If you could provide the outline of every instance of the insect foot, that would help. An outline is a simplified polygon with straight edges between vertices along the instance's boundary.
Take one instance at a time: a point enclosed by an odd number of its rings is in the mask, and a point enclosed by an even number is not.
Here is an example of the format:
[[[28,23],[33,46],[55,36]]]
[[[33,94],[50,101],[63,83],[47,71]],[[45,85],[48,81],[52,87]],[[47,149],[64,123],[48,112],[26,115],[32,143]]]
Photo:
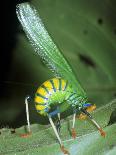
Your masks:
[[[72,131],[72,138],[75,139],[76,137],[76,132],[74,128],[73,127],[71,133]]]
[[[105,137],[106,136],[106,132],[102,130],[104,129],[101,128],[99,129],[101,136]]]
[[[61,148],[62,152],[66,155],[70,155],[70,152],[69,154],[68,150],[65,149],[64,145],[61,145]]]
[[[20,137],[25,138],[27,138],[32,135],[32,132],[27,132],[29,133],[21,134],[20,133]]]

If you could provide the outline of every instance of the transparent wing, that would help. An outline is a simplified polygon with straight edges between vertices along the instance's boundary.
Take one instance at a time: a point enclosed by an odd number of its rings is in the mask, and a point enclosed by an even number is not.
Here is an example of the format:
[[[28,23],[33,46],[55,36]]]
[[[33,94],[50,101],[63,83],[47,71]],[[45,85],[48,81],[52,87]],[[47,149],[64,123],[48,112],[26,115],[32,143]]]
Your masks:
[[[16,11],[18,18],[22,25],[25,32],[36,52],[42,59],[43,61],[47,66],[54,74],[56,76],[64,78],[68,80],[69,81],[71,81],[78,91],[79,91],[83,93],[84,92],[77,80],[70,66],[66,60],[63,55],[56,46],[46,30],[35,8],[28,3],[23,3],[18,5]]]

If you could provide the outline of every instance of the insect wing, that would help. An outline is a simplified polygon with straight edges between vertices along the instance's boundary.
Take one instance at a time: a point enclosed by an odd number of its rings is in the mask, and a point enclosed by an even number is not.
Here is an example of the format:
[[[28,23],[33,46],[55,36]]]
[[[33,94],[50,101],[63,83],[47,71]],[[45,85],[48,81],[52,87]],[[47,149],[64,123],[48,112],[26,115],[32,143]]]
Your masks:
[[[22,25],[25,32],[36,52],[47,66],[54,74],[57,77],[61,77],[68,80],[68,81],[72,83],[73,87],[81,94],[85,93],[83,89],[82,89],[73,72],[72,69],[63,55],[54,43],[50,36],[46,30],[42,22],[42,21],[34,7],[32,6],[28,3],[23,3],[18,5],[16,11],[18,18]]]

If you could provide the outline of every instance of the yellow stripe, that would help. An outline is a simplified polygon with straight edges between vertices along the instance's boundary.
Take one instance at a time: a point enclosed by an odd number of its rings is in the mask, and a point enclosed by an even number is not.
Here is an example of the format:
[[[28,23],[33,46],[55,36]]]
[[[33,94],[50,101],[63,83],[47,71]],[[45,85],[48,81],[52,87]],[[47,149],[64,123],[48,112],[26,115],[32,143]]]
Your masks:
[[[47,94],[47,93],[45,89],[41,87],[40,86],[37,90],[37,93],[43,95],[41,96],[46,96]]]
[[[40,105],[36,105],[36,110],[44,110],[45,108],[45,106]]]
[[[52,89],[52,85],[50,81],[49,80],[43,83],[44,85],[45,86],[50,89]]]
[[[36,96],[34,100],[36,103],[44,103],[45,101],[46,100],[38,96]]]
[[[66,85],[66,80],[63,80],[62,78],[61,82],[62,90],[64,90]]]
[[[46,88],[47,86],[48,91],[51,93],[54,91],[52,85],[52,84],[49,80],[43,83]]]
[[[57,91],[59,88],[59,79],[54,78],[53,81],[54,82],[54,86],[56,89]]]

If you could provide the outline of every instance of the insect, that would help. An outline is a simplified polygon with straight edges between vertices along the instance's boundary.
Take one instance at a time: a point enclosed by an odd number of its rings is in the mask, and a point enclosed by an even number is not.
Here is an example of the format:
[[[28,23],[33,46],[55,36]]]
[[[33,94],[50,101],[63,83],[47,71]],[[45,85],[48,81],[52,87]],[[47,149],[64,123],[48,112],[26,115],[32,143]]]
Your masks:
[[[25,32],[31,44],[36,52],[41,58],[48,68],[53,72],[54,76],[54,78],[52,78],[44,82],[36,91],[34,101],[37,112],[43,116],[48,116],[49,121],[52,127],[60,145],[61,149],[64,154],[69,154],[68,150],[64,147],[63,143],[59,135],[58,129],[56,127],[53,121],[53,117],[58,116],[58,121],[60,125],[60,114],[70,108],[73,112],[72,134],[73,139],[74,138],[76,137],[76,133],[74,128],[75,126],[75,120],[77,111],[78,111],[82,112],[81,117],[83,117],[87,116],[99,130],[102,136],[105,136],[105,132],[102,129],[89,113],[91,111],[94,109],[95,105],[88,103],[86,94],[84,90],[81,86],[68,62],[60,51],[55,44],[46,30],[43,24],[41,19],[38,14],[35,8],[28,3],[23,3],[18,5],[16,10],[17,16],[19,20],[22,25]],[[27,120],[28,124],[29,132],[31,132],[30,127],[29,117],[28,110],[28,101],[29,97],[26,97],[25,99],[27,115]]]

